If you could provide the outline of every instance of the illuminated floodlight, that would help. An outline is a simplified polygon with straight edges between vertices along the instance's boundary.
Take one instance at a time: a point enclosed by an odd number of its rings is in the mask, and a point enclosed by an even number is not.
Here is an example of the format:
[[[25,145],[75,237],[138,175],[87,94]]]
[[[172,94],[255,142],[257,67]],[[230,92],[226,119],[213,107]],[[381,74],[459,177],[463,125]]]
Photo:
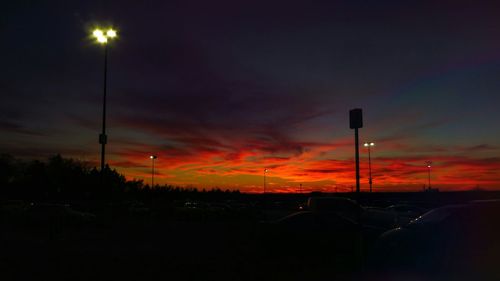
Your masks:
[[[95,29],[93,32],[93,36],[98,39],[99,38],[104,36],[103,32],[99,29]]]
[[[97,41],[100,43],[107,43],[108,39],[107,41],[107,37],[103,36],[99,36],[101,37],[97,37]]]
[[[97,28],[93,30],[92,35],[92,36],[97,39],[95,40],[99,43],[103,44],[107,44],[109,40],[114,38],[117,37],[117,31],[111,28],[107,29],[107,31],[103,31],[103,29]]]
[[[101,146],[101,181],[101,185],[104,185],[105,156],[105,146],[107,142],[106,127],[106,99],[107,79],[106,81],[107,73],[107,64],[108,44],[108,40],[115,38],[117,36],[117,32],[113,28],[109,28],[96,27],[92,31],[88,30],[90,34],[89,37],[95,38],[96,42],[102,45],[104,50],[104,80],[103,103],[102,126],[102,132],[99,136],[99,143]]]
[[[106,36],[110,38],[112,38],[116,37],[117,34],[115,30],[111,29],[110,29],[106,32]]]

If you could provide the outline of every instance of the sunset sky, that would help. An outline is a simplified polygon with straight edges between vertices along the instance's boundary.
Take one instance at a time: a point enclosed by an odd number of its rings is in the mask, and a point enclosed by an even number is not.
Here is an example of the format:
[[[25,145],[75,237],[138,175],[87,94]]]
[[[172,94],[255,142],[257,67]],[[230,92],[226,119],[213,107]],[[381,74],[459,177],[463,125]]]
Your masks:
[[[363,108],[364,128],[360,129],[360,142],[373,141],[372,156],[374,191],[421,190],[427,183],[426,161],[432,161],[431,185],[444,191],[475,188],[500,189],[500,4],[492,1],[427,1],[67,1],[25,1],[5,3],[0,21],[2,68],[0,79],[0,152],[27,159],[42,159],[58,153],[98,165],[100,149],[98,138],[101,128],[103,65],[103,48],[93,42],[90,34],[95,25],[111,26],[117,29],[119,38],[109,44],[108,77],[108,163],[131,179],[141,179],[150,184],[152,154],[157,155],[155,183],[204,188],[220,187],[250,192],[262,192],[264,169],[270,169],[267,174],[268,190],[296,192],[301,183],[304,191],[349,191],[355,183],[353,133],[349,128],[349,109]],[[361,147],[361,190],[368,190],[368,153]]]

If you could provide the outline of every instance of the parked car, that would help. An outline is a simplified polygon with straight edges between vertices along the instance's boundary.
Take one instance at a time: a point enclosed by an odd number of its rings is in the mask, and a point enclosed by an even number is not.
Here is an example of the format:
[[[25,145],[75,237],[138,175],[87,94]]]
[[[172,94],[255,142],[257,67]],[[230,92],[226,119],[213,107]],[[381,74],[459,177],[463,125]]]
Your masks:
[[[500,257],[500,201],[482,201],[465,204],[449,205],[431,210],[404,226],[393,229],[382,234],[368,260],[366,265],[367,271],[364,280],[490,280],[500,280],[500,269],[499,265]]]
[[[277,255],[280,259],[284,256],[296,261],[309,262],[315,261],[320,262],[326,261],[330,255],[343,253],[347,259],[352,260],[356,258],[357,249],[356,248],[360,243],[362,233],[360,225],[353,221],[341,216],[334,214],[321,213],[310,211],[301,211],[289,215],[277,220],[266,222],[260,224],[259,238],[265,251],[267,256]]]
[[[337,209],[328,207],[328,210],[315,208],[319,205],[313,205],[312,210],[296,212],[278,219],[261,224],[260,232],[261,238],[260,240],[264,242],[266,248],[271,252],[287,253],[287,255],[293,255],[309,259],[317,259],[326,258],[333,253],[343,253],[347,259],[358,259],[360,253],[373,244],[377,237],[387,229],[371,225],[367,225],[360,223],[356,220],[349,217],[353,210],[360,210],[360,207],[355,202],[347,201],[340,200],[338,201],[346,203]]]
[[[55,224],[63,226],[72,226],[83,225],[94,221],[96,216],[90,213],[78,211],[74,209],[68,204],[60,204],[38,203],[32,203],[24,209],[24,218],[26,222],[32,225],[46,226],[48,225]]]
[[[338,197],[312,197],[308,199],[308,210],[318,213],[329,214],[335,214],[357,222],[363,225],[368,225],[379,228],[389,229],[399,224],[398,223],[398,214],[389,209],[364,207],[353,200],[348,198]]]
[[[412,221],[414,219],[425,213],[426,209],[416,206],[409,204],[393,204],[383,209],[393,214],[394,218],[394,222],[395,226],[400,226],[405,225]]]

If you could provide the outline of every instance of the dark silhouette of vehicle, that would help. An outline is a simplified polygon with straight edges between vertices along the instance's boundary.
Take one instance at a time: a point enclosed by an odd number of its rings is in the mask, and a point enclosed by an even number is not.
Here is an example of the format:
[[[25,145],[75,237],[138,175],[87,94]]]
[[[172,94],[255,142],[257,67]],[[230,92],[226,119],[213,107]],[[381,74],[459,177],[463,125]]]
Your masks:
[[[396,226],[400,226],[405,225],[412,221],[414,219],[425,213],[426,209],[416,206],[408,204],[394,204],[384,208],[384,211],[387,211],[393,214],[394,218],[394,225]]]
[[[352,263],[357,259],[358,247],[362,238],[362,227],[356,222],[334,213],[324,213],[309,211],[302,211],[291,214],[280,219],[260,224],[259,241],[262,242],[263,249],[267,257],[272,259],[272,257],[281,258],[286,257],[297,262],[316,262],[320,263],[328,261],[332,255],[339,256],[344,256],[344,261]]]
[[[410,220],[415,218],[424,211],[420,208],[409,205],[393,205],[387,208],[381,208],[365,207],[360,205],[352,199],[340,197],[312,197],[308,199],[307,209],[316,213],[332,214],[336,214],[364,225],[369,225],[378,228],[382,228],[389,229],[399,225],[408,223]]]
[[[319,199],[310,198],[308,202],[308,210],[296,212],[281,218],[261,224],[261,236],[260,240],[265,242],[266,248],[273,252],[288,253],[292,255],[300,255],[312,258],[326,258],[333,253],[345,253],[348,258],[356,259],[364,249],[370,246],[387,228],[365,223],[358,220],[358,214],[367,212],[354,201],[346,198],[326,197]]]
[[[27,223],[34,225],[40,225],[59,224],[63,226],[73,226],[84,225],[93,222],[96,217],[94,214],[78,211],[74,209],[68,204],[60,204],[38,203],[31,203],[24,211],[24,218]]]
[[[366,267],[367,271],[364,280],[500,280],[500,201],[478,201],[466,204],[449,205],[431,210],[405,226],[393,229],[382,234],[367,261]]]
[[[335,213],[354,220],[359,212],[363,212],[363,207],[362,207],[352,199],[340,197],[310,197],[307,202],[307,209],[314,212],[329,213]]]

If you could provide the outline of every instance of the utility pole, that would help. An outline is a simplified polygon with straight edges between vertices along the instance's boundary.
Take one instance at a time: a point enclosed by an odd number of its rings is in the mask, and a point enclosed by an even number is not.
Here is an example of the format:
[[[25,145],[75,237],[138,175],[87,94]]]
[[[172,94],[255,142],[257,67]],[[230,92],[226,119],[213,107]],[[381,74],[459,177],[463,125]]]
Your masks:
[[[266,167],[264,170],[264,195],[266,192],[266,183],[267,185],[266,180],[266,175],[268,171],[268,170]]]
[[[369,178],[370,194],[372,191],[372,179],[371,162],[371,147],[376,145],[375,144],[374,142],[366,142],[365,141],[364,146],[368,148],[369,164]]]
[[[427,161],[426,163],[428,170],[428,189],[430,192],[431,188],[431,169],[432,161]]]
[[[155,155],[151,155],[150,158],[152,160],[152,164],[151,181],[151,189],[153,189],[154,185],[154,165],[155,159],[159,158]]]

